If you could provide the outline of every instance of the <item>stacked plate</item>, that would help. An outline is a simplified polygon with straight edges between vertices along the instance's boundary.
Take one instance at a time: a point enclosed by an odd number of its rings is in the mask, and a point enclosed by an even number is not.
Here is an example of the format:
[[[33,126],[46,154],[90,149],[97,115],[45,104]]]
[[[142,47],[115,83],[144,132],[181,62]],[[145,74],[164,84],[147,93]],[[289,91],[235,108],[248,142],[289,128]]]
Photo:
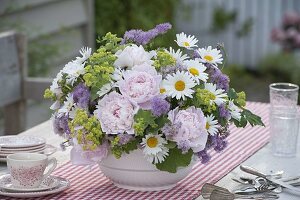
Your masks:
[[[13,136],[1,136],[0,139],[0,161],[6,161],[6,157],[11,154],[18,153],[22,152],[43,153],[47,147],[45,139],[39,137],[31,136],[23,136],[15,135]]]

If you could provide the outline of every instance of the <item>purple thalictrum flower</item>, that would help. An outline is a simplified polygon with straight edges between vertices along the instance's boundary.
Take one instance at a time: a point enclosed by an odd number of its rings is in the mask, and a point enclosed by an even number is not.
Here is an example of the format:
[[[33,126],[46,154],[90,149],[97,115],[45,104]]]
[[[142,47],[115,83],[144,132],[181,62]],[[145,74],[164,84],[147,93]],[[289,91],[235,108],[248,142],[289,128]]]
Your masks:
[[[125,145],[126,144],[134,138],[133,136],[128,134],[121,133],[117,136],[119,137],[119,142],[117,142],[121,145]]]
[[[197,156],[201,159],[201,163],[204,164],[206,164],[211,158],[211,157],[208,153],[206,149],[203,150],[197,153]]]
[[[228,109],[226,109],[226,105],[224,103],[222,104],[218,107],[220,117],[227,119],[230,117],[230,113]]]
[[[65,134],[70,135],[71,132],[68,124],[68,115],[62,115],[59,117],[54,115],[52,118],[54,131],[55,133],[61,136],[65,136]]]
[[[81,108],[87,108],[89,104],[90,97],[90,93],[89,88],[82,83],[79,83],[74,89],[73,93],[73,97],[74,103],[77,103],[77,106]]]
[[[164,98],[160,96],[157,96],[151,99],[151,110],[152,114],[156,116],[160,116],[164,114],[168,113],[168,112],[170,109],[170,103],[164,99]]]
[[[151,40],[158,36],[158,35],[166,33],[168,30],[172,28],[172,25],[169,23],[161,23],[163,24],[159,24],[154,28],[147,31],[145,31],[138,29],[133,29],[125,32],[121,44],[124,44],[128,42],[133,42],[137,44],[138,45],[144,45],[148,44]]]

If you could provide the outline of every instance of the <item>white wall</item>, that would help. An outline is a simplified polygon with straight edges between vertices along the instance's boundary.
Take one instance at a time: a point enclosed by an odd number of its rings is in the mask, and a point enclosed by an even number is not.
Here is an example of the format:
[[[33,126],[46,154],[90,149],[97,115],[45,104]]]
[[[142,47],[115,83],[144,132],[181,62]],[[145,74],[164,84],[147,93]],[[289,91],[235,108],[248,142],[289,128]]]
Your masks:
[[[257,64],[260,59],[269,53],[278,51],[280,47],[276,44],[273,44],[270,39],[270,33],[273,27],[280,27],[282,17],[285,12],[294,10],[300,12],[300,0],[181,0],[184,6],[178,9],[176,22],[177,30],[196,35],[200,42],[200,46],[215,45],[219,42],[224,42],[227,51],[229,63],[241,64],[251,68],[259,68]],[[207,31],[211,28],[212,14],[216,6],[221,6],[226,10],[230,11],[234,10],[238,10],[237,22],[240,23],[249,17],[252,17],[254,22],[252,30],[246,37],[241,38],[235,37],[236,24],[230,25],[226,31],[219,34],[212,34]],[[182,8],[188,6],[188,14]]]

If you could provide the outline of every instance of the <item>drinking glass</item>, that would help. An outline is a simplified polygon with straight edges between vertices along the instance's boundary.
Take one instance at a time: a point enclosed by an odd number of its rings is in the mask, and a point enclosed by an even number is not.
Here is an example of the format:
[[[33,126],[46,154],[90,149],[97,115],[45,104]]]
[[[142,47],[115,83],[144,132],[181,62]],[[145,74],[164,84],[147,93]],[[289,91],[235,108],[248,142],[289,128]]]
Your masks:
[[[282,111],[283,113],[288,112],[294,112],[297,110],[295,109],[297,105],[298,97],[299,86],[295,84],[289,83],[273,83],[269,85],[270,91],[270,99],[271,111],[273,110]]]
[[[272,112],[271,110],[270,121],[271,129],[270,127],[271,135],[271,139],[272,151],[273,155],[277,156],[286,157],[292,157],[296,156],[297,150],[297,142],[299,130],[299,115],[297,112],[291,113],[283,113],[274,111]]]
[[[292,157],[296,155],[297,147],[297,140],[299,129],[299,116],[297,106],[299,86],[295,84],[289,83],[273,83],[269,85],[270,91],[270,129],[272,150],[273,154],[277,156]]]

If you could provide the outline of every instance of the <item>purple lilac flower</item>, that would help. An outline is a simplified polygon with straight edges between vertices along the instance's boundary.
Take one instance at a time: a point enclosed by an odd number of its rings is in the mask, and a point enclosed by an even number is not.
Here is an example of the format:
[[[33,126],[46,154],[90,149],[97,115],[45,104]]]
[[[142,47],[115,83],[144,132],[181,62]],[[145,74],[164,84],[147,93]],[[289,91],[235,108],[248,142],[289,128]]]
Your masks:
[[[226,148],[228,143],[227,142],[225,139],[226,138],[221,137],[217,137],[216,139],[216,143],[214,149],[215,151],[220,152]]]
[[[119,144],[121,145],[125,145],[126,144],[134,138],[132,135],[122,133],[118,135],[119,139]]]
[[[183,154],[187,153],[188,151],[191,147],[190,146],[190,142],[185,140],[183,140],[178,142],[177,141],[178,148],[181,149]]]
[[[166,33],[168,30],[172,28],[172,25],[169,23],[161,23],[163,24],[159,24],[154,28],[147,31],[145,31],[138,29],[133,29],[125,32],[121,44],[124,44],[128,42],[129,41],[136,43],[138,45],[144,45],[148,44],[151,40],[158,36],[158,35]]]
[[[81,84],[78,84],[75,88],[73,92],[73,98],[75,103],[77,103],[77,105],[81,108],[87,108],[89,103],[90,97],[90,92],[88,88],[89,87],[86,87],[83,83],[79,83]]]
[[[171,136],[176,134],[178,129],[181,127],[181,123],[177,123],[175,124],[165,124],[163,128],[161,130],[162,132],[166,137],[168,140]]]
[[[223,118],[228,119],[230,117],[230,113],[228,109],[226,109],[226,105],[224,103],[222,104],[218,107],[220,117]]]
[[[187,70],[186,66],[183,65],[179,63],[176,63],[176,66],[167,66],[161,69],[161,73],[163,78],[167,78],[165,77],[169,74],[176,73],[178,71],[183,71]]]
[[[152,114],[156,116],[160,116],[164,114],[168,113],[168,112],[170,109],[170,103],[163,98],[159,96],[155,96],[157,97],[152,98],[151,103],[151,108]]]
[[[201,159],[201,163],[204,164],[210,161],[211,157],[207,152],[207,150],[205,149],[197,153],[197,156]]]
[[[229,81],[230,81],[228,76],[222,73],[220,69],[216,67],[210,65],[206,65],[207,67],[207,72],[210,74],[211,80],[215,85],[216,83],[217,89],[222,89],[226,91],[228,91],[229,87]]]
[[[70,129],[68,125],[68,115],[63,115],[59,117],[57,116],[53,116],[53,122],[54,132],[59,135],[61,136],[65,136],[63,135],[65,134],[69,135],[71,133]]]
[[[196,51],[198,50],[194,50],[193,54],[193,58],[201,58],[200,54]]]

